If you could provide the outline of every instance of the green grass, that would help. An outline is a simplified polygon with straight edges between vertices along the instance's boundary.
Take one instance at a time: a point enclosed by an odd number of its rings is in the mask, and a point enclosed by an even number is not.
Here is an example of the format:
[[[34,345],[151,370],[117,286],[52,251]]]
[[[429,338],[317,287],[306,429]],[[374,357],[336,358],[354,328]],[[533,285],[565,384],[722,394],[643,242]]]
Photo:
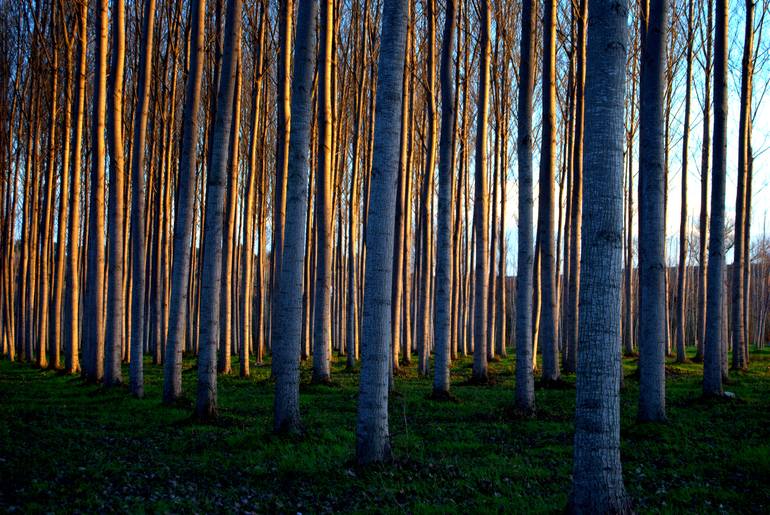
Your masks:
[[[76,378],[5,361],[0,362],[0,509],[30,512],[144,512],[299,512],[368,511],[432,513],[451,512],[550,512],[563,510],[569,493],[572,458],[574,389],[537,389],[538,418],[523,421],[510,415],[513,396],[513,359],[491,363],[494,386],[464,386],[471,371],[469,357],[454,363],[452,378],[457,403],[429,401],[432,380],[416,378],[414,365],[396,379],[397,394],[391,397],[390,423],[395,459],[390,465],[361,470],[353,465],[358,373],[344,371],[343,359],[334,364],[334,386],[309,385],[310,370],[302,366],[301,411],[308,435],[302,440],[275,436],[271,433],[273,390],[268,366],[253,366],[251,378],[219,377],[220,420],[212,426],[190,422],[195,381],[194,360],[185,360],[184,387],[189,398],[174,409],[160,405],[161,367],[146,366],[146,399],[132,399],[125,388],[110,390],[84,385]],[[700,398],[701,366],[668,364],[668,424],[638,424],[635,420],[638,383],[632,376],[636,362],[625,359],[625,387],[622,393],[622,451],[625,483],[637,512],[769,512],[770,501],[770,351],[753,352],[750,372],[732,374],[726,389],[738,395],[734,400],[707,401]]]

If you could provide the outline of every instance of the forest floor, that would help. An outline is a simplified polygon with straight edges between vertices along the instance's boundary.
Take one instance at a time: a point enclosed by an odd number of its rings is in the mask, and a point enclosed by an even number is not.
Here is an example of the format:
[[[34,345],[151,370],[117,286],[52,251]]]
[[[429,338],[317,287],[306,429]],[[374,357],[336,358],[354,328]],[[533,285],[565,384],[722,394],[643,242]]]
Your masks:
[[[414,364],[398,376],[389,411],[395,462],[386,466],[360,470],[353,465],[358,373],[344,370],[344,359],[335,361],[331,386],[309,385],[310,369],[302,365],[301,410],[307,433],[303,439],[280,438],[271,433],[273,393],[269,365],[253,366],[251,378],[219,377],[220,420],[214,425],[199,425],[190,420],[195,379],[194,361],[186,358],[183,378],[188,398],[173,408],[160,405],[162,368],[146,366],[146,398],[132,399],[125,388],[107,390],[58,373],[0,360],[0,511],[47,512],[308,512],[365,511],[434,513],[449,512],[552,512],[564,509],[571,485],[574,397],[574,376],[567,376],[564,389],[536,389],[538,413],[535,419],[516,419],[510,409],[513,399],[513,358],[490,364],[494,385],[470,386],[471,358],[463,358],[452,367],[453,390],[457,403],[428,400],[432,384],[430,378],[416,378]],[[635,421],[638,382],[634,377],[636,359],[624,359],[625,386],[622,392],[622,455],[626,487],[638,512],[770,512],[770,351],[753,352],[750,371],[732,374],[727,389],[737,398],[715,401],[701,399],[701,365],[667,363],[668,423],[640,424]]]

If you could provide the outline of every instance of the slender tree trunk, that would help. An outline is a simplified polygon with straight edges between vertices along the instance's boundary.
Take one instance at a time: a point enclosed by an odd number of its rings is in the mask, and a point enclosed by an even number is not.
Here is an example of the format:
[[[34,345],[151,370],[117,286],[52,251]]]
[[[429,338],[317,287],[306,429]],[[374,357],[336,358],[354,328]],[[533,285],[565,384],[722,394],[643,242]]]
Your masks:
[[[716,19],[714,46],[714,108],[711,219],[709,234],[706,321],[704,348],[704,368],[703,393],[707,396],[723,396],[722,381],[722,363],[723,329],[727,324],[722,307],[724,292],[725,251],[724,247],[725,219],[725,197],[728,101],[727,95],[728,25],[728,6],[726,0],[717,0],[715,9]]]
[[[403,99],[403,71],[407,25],[407,2],[403,0],[385,0],[383,7],[374,136],[371,182],[371,194],[366,232],[367,252],[365,272],[362,335],[362,364],[356,434],[356,457],[359,464],[387,461],[390,457],[390,439],[388,425],[388,399],[390,360],[392,267],[393,261],[393,239],[399,155],[399,135],[401,127],[401,106]]]
[[[435,369],[433,389],[433,396],[447,396],[450,387],[451,315],[453,254],[452,235],[452,211],[454,206],[452,172],[454,165],[452,161],[453,147],[452,135],[455,127],[455,94],[453,81],[452,58],[457,8],[454,0],[448,0],[446,6],[445,21],[442,42],[440,77],[442,114],[439,150],[439,194],[437,238],[436,314],[434,321],[435,343]]]
[[[84,113],[85,105],[88,43],[87,32],[88,5],[84,1],[79,9],[78,30],[78,42],[79,56],[77,76],[77,94],[73,116],[75,121],[72,148],[72,192],[69,204],[69,225],[66,299],[65,304],[65,371],[70,374],[77,373],[80,369],[79,351],[80,337],[80,271],[79,256],[80,252],[81,184],[81,162],[82,136],[85,117]]]
[[[576,366],[578,337],[580,277],[582,214],[584,118],[585,108],[584,92],[586,76],[586,44],[587,0],[581,0],[579,4],[579,11],[577,25],[577,43],[575,94],[575,129],[572,160],[573,160],[573,173],[571,189],[570,237],[569,276],[567,314],[567,336],[565,358],[565,371],[574,371]]]
[[[202,307],[201,322],[201,345],[198,362],[198,378],[197,401],[195,414],[198,419],[205,420],[216,417],[217,403],[217,352],[220,335],[220,316],[222,257],[222,247],[224,224],[223,218],[228,158],[232,123],[237,66],[237,60],[240,44],[241,10],[242,0],[228,0],[222,68],[222,78],[219,90],[213,140],[212,159],[209,165],[207,179],[206,212],[202,269],[201,297],[210,305]]]
[[[236,58],[236,76],[233,111],[233,120],[231,130],[225,204],[223,238],[222,247],[223,251],[222,262],[222,291],[220,323],[221,336],[219,350],[227,364],[227,368],[217,367],[223,371],[230,372],[229,360],[232,354],[238,346],[234,339],[233,322],[233,278],[235,267],[235,255],[234,248],[235,244],[239,167],[241,87],[242,79],[240,49]],[[240,373],[243,378],[249,375],[248,362],[240,361]],[[244,358],[249,359],[247,353]]]
[[[65,113],[62,138],[62,156],[59,215],[58,224],[56,270],[56,279],[54,297],[54,315],[53,334],[51,338],[50,366],[55,369],[60,368],[63,331],[63,301],[66,276],[65,275],[67,225],[70,197],[70,184],[71,178],[69,166],[71,141],[70,136],[72,121],[72,95],[74,75],[72,42],[69,36],[65,34],[66,42],[66,60]]]
[[[677,286],[676,337],[676,346],[677,362],[686,362],[686,311],[687,241],[687,183],[689,152],[690,117],[692,78],[693,45],[693,22],[694,0],[690,0],[688,6],[686,56],[686,80],[685,107],[682,144],[681,210],[679,236],[679,262]]]
[[[748,181],[748,170],[751,157],[749,153],[749,140],[753,70],[753,43],[754,29],[753,24],[754,0],[745,0],[746,12],[742,69],[738,148],[738,160],[735,229],[735,238],[733,250],[734,259],[732,270],[731,306],[732,326],[732,368],[736,370],[744,370],[748,369],[745,318],[746,307],[744,291],[747,286],[745,282],[745,271],[750,257],[747,252],[747,226],[750,213],[747,208],[747,198],[750,185]]]
[[[546,382],[558,381],[559,377],[557,328],[558,322],[558,313],[556,309],[556,271],[554,267],[554,197],[553,199],[556,120],[555,116],[556,92],[555,83],[556,79],[555,66],[556,42],[556,0],[546,0],[544,4],[543,33],[543,52],[544,58],[542,84],[543,94],[543,115],[540,169],[540,216],[541,220],[539,224],[541,253],[540,268],[542,304],[540,332],[543,360],[542,380]]]
[[[199,130],[198,114],[200,102],[205,45],[205,0],[195,0],[191,6],[192,34],[191,32],[190,67],[187,79],[183,117],[183,129],[178,180],[178,196],[174,226],[173,254],[169,330],[164,367],[164,377],[163,398],[165,403],[172,403],[182,395],[182,360],[189,293],[190,257],[188,250],[192,243],[193,219],[196,173],[196,146]],[[213,161],[207,164],[212,168]],[[212,300],[204,297],[206,301]]]
[[[272,368],[276,383],[274,411],[274,428],[276,432],[296,433],[301,432],[299,405],[300,361],[302,333],[304,254],[307,221],[309,153],[311,139],[313,62],[315,46],[315,30],[299,31],[295,45],[295,71],[292,83],[291,132],[289,149],[285,239],[284,246],[286,260],[279,269],[280,276],[277,282],[278,291],[275,297],[277,310],[273,314],[272,334],[273,352]],[[317,6],[315,0],[299,0],[297,26],[309,27],[315,19]]]
[[[696,353],[694,361],[703,362],[703,353],[706,334],[707,266],[708,209],[708,195],[709,161],[711,142],[710,136],[711,116],[712,33],[713,25],[713,2],[709,1],[707,9],[707,21],[704,64],[704,76],[703,129],[701,159],[701,189],[699,227],[699,256],[698,279],[697,332]]]
[[[121,362],[124,332],[125,300],[123,285],[123,275],[125,263],[124,248],[124,225],[125,183],[123,129],[123,89],[125,54],[125,6],[123,0],[113,0],[112,28],[113,42],[108,89],[108,93],[111,99],[108,121],[108,142],[110,150],[109,213],[108,239],[109,263],[105,360],[105,385],[110,386],[122,383]]]
[[[136,113],[138,118],[134,123],[133,153],[131,179],[131,203],[132,287],[130,346],[131,350],[130,377],[130,390],[133,395],[140,398],[144,395],[143,344],[145,328],[144,312],[146,261],[146,245],[145,224],[143,218],[145,211],[145,152],[152,72],[154,41],[155,0],[144,0],[143,6],[142,52],[139,70],[139,83],[137,91],[138,95]]]
[[[104,374],[104,355],[105,333],[102,321],[104,316],[104,277],[105,255],[103,236],[104,232],[105,212],[104,186],[105,178],[104,162],[105,148],[104,137],[107,89],[108,9],[107,0],[100,0],[97,6],[96,17],[96,65],[94,77],[94,89],[92,135],[92,164],[90,185],[88,243],[88,260],[85,313],[89,313],[89,323],[85,325],[85,345],[88,352],[86,378],[92,382],[101,381]]]
[[[537,10],[531,0],[524,0],[522,5],[521,22],[517,148],[519,175],[518,224],[518,246],[516,288],[516,376],[515,408],[526,415],[533,414],[535,407],[533,368],[533,342],[532,323],[534,242],[533,227],[534,204],[533,193],[532,149],[533,145],[532,128],[533,95],[535,68],[535,59],[534,30],[537,18]]]
[[[476,241],[475,266],[474,360],[472,380],[484,383],[488,381],[487,346],[488,342],[487,331],[487,313],[486,304],[488,285],[488,216],[487,160],[488,104],[490,84],[490,30],[491,22],[489,0],[481,0],[480,9],[480,58],[478,97],[474,197],[474,226]]]
[[[666,31],[668,24],[668,0],[645,0],[642,10],[647,23],[643,22],[640,85],[640,130],[639,221],[639,294],[640,316],[639,324],[640,374],[640,390],[638,418],[643,421],[660,421],[666,419],[665,396],[666,310],[665,219],[665,189],[664,86]]]
[[[321,0],[320,7],[318,74],[318,150],[316,181],[316,203],[318,248],[316,268],[317,272],[314,310],[313,365],[313,382],[323,383],[330,382],[331,339],[332,245],[333,241],[332,192],[332,109],[331,86],[333,24],[333,0]]]
[[[279,38],[277,66],[276,119],[276,172],[274,194],[273,217],[273,246],[271,272],[271,305],[277,308],[277,300],[275,296],[278,292],[276,280],[280,279],[280,269],[283,253],[287,203],[286,196],[288,176],[291,112],[291,98],[290,94],[293,87],[291,81],[292,59],[291,60],[294,0],[279,0],[278,10]],[[310,25],[306,26],[299,25],[298,19],[298,26],[305,30],[312,30]],[[278,309],[271,309],[270,313],[275,313]]]

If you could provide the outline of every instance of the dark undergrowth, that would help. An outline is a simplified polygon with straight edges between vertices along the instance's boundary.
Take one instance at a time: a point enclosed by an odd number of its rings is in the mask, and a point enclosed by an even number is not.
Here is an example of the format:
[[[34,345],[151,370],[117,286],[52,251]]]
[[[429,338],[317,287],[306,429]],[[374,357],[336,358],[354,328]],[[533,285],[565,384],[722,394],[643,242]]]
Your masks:
[[[574,388],[537,388],[537,416],[519,418],[513,410],[513,358],[491,363],[490,385],[469,385],[470,358],[464,358],[453,367],[452,403],[431,400],[432,380],[417,377],[414,365],[396,375],[396,395],[391,396],[390,415],[394,462],[365,470],[353,466],[358,371],[345,369],[344,358],[334,362],[333,387],[310,384],[310,369],[302,365],[301,411],[306,431],[304,438],[274,436],[271,430],[273,393],[269,365],[253,366],[251,378],[219,377],[219,421],[208,426],[191,421],[195,379],[194,360],[185,359],[184,387],[189,397],[173,407],[161,406],[161,368],[146,364],[146,398],[133,400],[124,387],[111,390],[84,384],[77,378],[4,361],[0,362],[0,510],[31,512],[312,512],[552,512],[565,508],[571,484]],[[753,352],[750,371],[733,373],[726,389],[736,395],[735,399],[705,400],[700,397],[701,365],[667,363],[668,423],[639,425],[635,420],[638,382],[633,376],[636,360],[624,359],[625,385],[622,394],[622,453],[625,483],[637,512],[770,512],[770,351]],[[574,375],[563,379],[574,386]]]

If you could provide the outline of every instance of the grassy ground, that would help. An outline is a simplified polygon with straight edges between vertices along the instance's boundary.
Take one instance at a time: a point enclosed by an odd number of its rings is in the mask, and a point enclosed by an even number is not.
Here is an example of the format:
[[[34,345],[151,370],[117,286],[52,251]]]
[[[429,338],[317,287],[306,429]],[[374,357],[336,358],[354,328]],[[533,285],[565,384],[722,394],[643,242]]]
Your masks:
[[[346,372],[342,360],[334,365],[334,386],[310,386],[310,370],[303,368],[301,407],[308,434],[300,441],[271,435],[272,386],[268,366],[252,368],[252,378],[220,377],[220,422],[204,427],[190,422],[191,399],[172,409],[160,404],[161,373],[159,367],[146,367],[147,395],[143,400],[132,399],[124,388],[108,391],[96,386],[83,386],[79,379],[0,361],[0,510],[118,512],[242,511],[261,512],[404,511],[427,513],[459,511],[553,512],[564,508],[569,493],[572,456],[574,389],[537,389],[538,418],[520,421],[509,415],[513,394],[513,360],[507,359],[491,365],[495,384],[487,387],[462,385],[470,375],[470,359],[463,359],[453,366],[453,390],[458,403],[430,401],[431,381],[415,377],[414,366],[397,379],[397,394],[391,398],[390,421],[395,457],[393,465],[361,471],[352,465],[358,373]],[[625,359],[625,387],[622,393],[622,449],[625,483],[638,512],[712,511],[769,513],[770,503],[770,351],[754,352],[750,372],[732,374],[726,389],[738,395],[735,400],[705,401],[700,398],[700,365],[668,365],[668,423],[656,425],[635,423],[638,383],[633,377],[635,360]],[[184,391],[194,392],[194,361],[185,360]]]

